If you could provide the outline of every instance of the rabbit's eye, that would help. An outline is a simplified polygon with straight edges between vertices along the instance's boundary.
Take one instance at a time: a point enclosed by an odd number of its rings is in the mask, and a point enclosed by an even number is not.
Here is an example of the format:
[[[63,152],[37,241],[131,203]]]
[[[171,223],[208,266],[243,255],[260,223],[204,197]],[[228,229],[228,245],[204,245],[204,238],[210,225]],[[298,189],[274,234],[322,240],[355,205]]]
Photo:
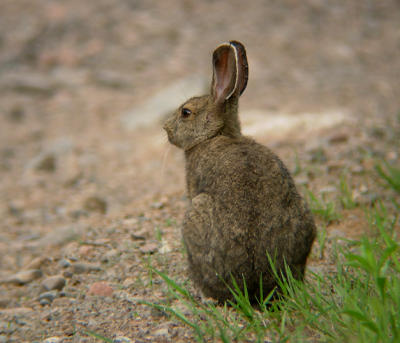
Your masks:
[[[187,108],[182,108],[181,112],[182,116],[182,117],[186,118],[190,116],[192,112],[192,111]]]

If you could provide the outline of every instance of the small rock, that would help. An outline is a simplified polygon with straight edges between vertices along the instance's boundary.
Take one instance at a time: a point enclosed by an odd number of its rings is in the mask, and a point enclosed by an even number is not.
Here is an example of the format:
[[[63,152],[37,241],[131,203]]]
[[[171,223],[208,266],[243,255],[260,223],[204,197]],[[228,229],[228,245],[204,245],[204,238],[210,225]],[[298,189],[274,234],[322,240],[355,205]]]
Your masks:
[[[169,335],[168,328],[164,327],[163,328],[157,329],[154,333],[155,336],[158,337],[168,337]]]
[[[149,242],[140,247],[139,249],[142,253],[147,254],[151,254],[155,253],[158,249],[158,244],[153,242]]]
[[[120,252],[118,250],[114,249],[107,251],[101,258],[101,262],[105,263],[118,257],[118,256]]]
[[[137,218],[128,218],[124,219],[122,223],[124,224],[122,225],[129,226],[133,226],[137,224],[139,223],[137,222],[139,222]]]
[[[335,193],[337,190],[338,189],[334,186],[327,186],[322,188],[321,188],[319,192],[320,192],[320,194],[326,193],[324,194],[331,193]]]
[[[51,153],[41,153],[33,162],[33,166],[35,170],[40,171],[50,172],[54,172],[56,168],[56,160],[55,156]]]
[[[107,202],[101,198],[96,196],[90,196],[92,197],[88,197],[84,202],[83,206],[85,210],[92,212],[101,212],[99,213],[105,214],[107,210]]]
[[[332,144],[336,144],[339,143],[347,142],[349,137],[348,134],[342,132],[341,134],[340,132],[335,134],[328,138],[328,142]]]
[[[0,309],[0,314],[8,316],[12,316],[25,315],[29,314],[34,311],[33,310],[32,308],[22,307],[16,307],[18,308],[14,308]]]
[[[35,269],[31,270],[28,270],[22,271],[7,278],[2,280],[0,280],[0,284],[3,283],[7,283],[19,285],[24,285],[31,282],[36,279],[40,278],[43,274],[41,270]]]
[[[15,91],[21,93],[36,95],[44,95],[48,96],[53,94],[59,85],[55,81],[55,80],[46,75],[41,74],[37,73],[36,74],[30,73],[9,73],[4,76],[0,85],[0,88],[7,88]]]
[[[73,264],[72,265],[72,272],[76,274],[80,274],[88,272],[96,271],[100,271],[101,269],[101,267],[97,265],[93,264],[85,263],[75,263]]]
[[[71,262],[66,259],[61,259],[58,264],[63,268],[66,268],[70,266],[71,264]]]
[[[159,250],[161,254],[165,254],[171,252],[172,250],[171,246],[169,245],[167,241],[163,240],[162,239],[162,244],[160,250]]]
[[[49,305],[50,307],[51,303],[50,300],[46,299],[41,299],[40,301],[39,299],[39,303],[41,306],[45,306]]]
[[[89,289],[88,292],[89,295],[108,296],[112,296],[113,292],[113,289],[105,282],[96,282],[92,284]]]
[[[164,203],[162,202],[154,202],[151,206],[152,208],[157,209],[162,209],[164,207]]]
[[[136,231],[132,232],[131,235],[132,238],[138,240],[145,240],[147,235],[147,230],[143,228],[143,229]]]
[[[79,255],[82,256],[87,256],[91,254],[93,250],[93,247],[89,245],[82,245],[79,249]]]
[[[113,341],[113,343],[130,343],[133,341],[128,338],[123,336],[118,336],[120,337],[116,337]]]
[[[62,342],[63,338],[55,336],[54,337],[50,337],[45,339],[45,340],[42,341],[42,343],[58,343]]]
[[[50,261],[51,260],[47,257],[39,257],[35,258],[28,264],[23,268],[27,270],[32,269],[39,269],[46,263]]]
[[[0,298],[0,308],[5,308],[11,303],[11,299],[9,298],[7,298],[3,297],[5,298]]]
[[[57,275],[55,276],[49,277],[44,280],[43,281],[41,285],[43,288],[44,289],[48,291],[55,290],[59,290],[63,289],[66,283],[66,280],[61,276]]]
[[[19,105],[16,105],[12,107],[8,115],[9,119],[14,122],[20,122],[24,119],[25,115],[25,111],[23,107]]]
[[[42,304],[42,300],[46,300],[47,302],[52,303],[55,298],[57,298],[58,294],[59,293],[55,290],[52,291],[44,292],[40,294],[38,299],[41,304]]]
[[[74,274],[70,271],[65,271],[63,274],[64,277],[67,278],[72,278]]]
[[[132,286],[136,283],[137,280],[136,279],[132,277],[129,277],[125,279],[122,284],[125,287],[123,288],[128,288]]]

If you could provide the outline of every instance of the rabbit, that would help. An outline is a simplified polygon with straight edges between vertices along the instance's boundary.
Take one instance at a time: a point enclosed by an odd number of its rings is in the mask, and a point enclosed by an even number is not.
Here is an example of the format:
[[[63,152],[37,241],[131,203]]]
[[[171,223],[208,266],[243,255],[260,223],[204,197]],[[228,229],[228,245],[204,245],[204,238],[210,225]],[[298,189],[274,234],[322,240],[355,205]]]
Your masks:
[[[238,100],[246,87],[248,79],[248,66],[245,47],[239,41],[230,41],[217,47],[212,56],[213,75],[210,94],[189,99],[167,118],[164,127],[170,143],[184,150],[185,160],[187,194],[190,203],[185,214],[182,230],[183,241],[188,255],[189,275],[205,296],[214,298],[220,302],[234,299],[229,288],[234,288],[234,280],[243,292],[245,286],[252,301],[260,300],[260,277],[262,280],[262,293],[264,297],[278,285],[273,274],[269,258],[273,260],[278,273],[284,273],[287,265],[295,279],[303,280],[306,261],[316,235],[316,228],[313,217],[306,203],[299,194],[288,170],[280,159],[266,147],[242,135],[238,114]]]

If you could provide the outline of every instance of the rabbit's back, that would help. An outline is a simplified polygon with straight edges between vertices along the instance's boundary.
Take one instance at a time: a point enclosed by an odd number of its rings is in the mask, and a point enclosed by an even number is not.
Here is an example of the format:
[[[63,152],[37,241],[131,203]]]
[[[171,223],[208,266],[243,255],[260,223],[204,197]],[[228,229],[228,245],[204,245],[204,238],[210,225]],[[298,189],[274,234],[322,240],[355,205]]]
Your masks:
[[[214,223],[214,228],[224,246],[219,247],[224,258],[221,258],[222,269],[227,270],[237,277],[245,276],[248,286],[258,287],[260,272],[264,277],[265,288],[272,287],[275,283],[270,273],[265,272],[269,269],[267,253],[274,259],[278,269],[282,268],[285,260],[291,267],[295,277],[301,279],[303,275],[305,263],[315,236],[315,227],[313,219],[305,203],[299,194],[287,169],[278,157],[266,147],[246,137],[234,138],[218,136],[202,143],[186,153],[187,186],[191,199],[202,193],[206,193],[212,198]],[[235,260],[235,250],[231,254],[229,250],[235,246],[235,242],[239,242],[246,250],[246,265]],[[236,258],[243,259],[243,253]],[[227,265],[232,267],[231,271]]]

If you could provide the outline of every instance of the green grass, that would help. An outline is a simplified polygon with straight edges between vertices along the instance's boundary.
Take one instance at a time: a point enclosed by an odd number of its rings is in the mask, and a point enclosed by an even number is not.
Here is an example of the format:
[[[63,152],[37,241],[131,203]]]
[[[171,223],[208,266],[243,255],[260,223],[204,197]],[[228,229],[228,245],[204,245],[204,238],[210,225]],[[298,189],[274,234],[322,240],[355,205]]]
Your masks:
[[[377,235],[373,238],[364,237],[359,240],[350,241],[344,246],[337,246],[336,271],[332,274],[316,274],[309,271],[307,283],[301,283],[293,279],[289,271],[283,276],[275,273],[282,291],[277,300],[271,300],[272,294],[260,301],[259,306],[253,307],[250,303],[246,288],[242,292],[235,282],[231,291],[235,300],[224,306],[218,306],[213,303],[204,303],[195,298],[188,290],[161,271],[153,270],[167,284],[173,300],[163,304],[156,304],[143,301],[143,303],[163,311],[192,328],[197,341],[202,342],[218,339],[224,342],[252,341],[257,342],[306,342],[313,340],[324,342],[399,342],[400,335],[400,251],[394,229],[395,219],[383,221],[376,217],[373,223]],[[182,304],[188,311],[181,311]],[[372,212],[372,216],[381,216]]]
[[[377,164],[375,165],[375,169],[380,177],[385,181],[387,186],[393,188],[396,192],[400,193],[400,169],[390,165],[386,162],[381,162],[383,163]]]
[[[150,266],[152,278],[161,278],[168,289],[168,295],[160,302],[156,304],[143,300],[141,303],[158,309],[183,323],[192,330],[193,335],[198,342],[333,342],[375,342],[379,343],[400,342],[400,249],[398,233],[398,220],[399,206],[396,198],[377,201],[371,208],[364,208],[367,221],[365,229],[366,235],[356,240],[328,239],[326,225],[341,218],[333,203],[308,192],[309,201],[312,212],[323,220],[324,229],[319,230],[317,238],[318,247],[317,258],[322,259],[328,254],[334,265],[308,270],[305,283],[295,281],[287,269],[282,275],[276,271],[271,261],[271,266],[281,291],[279,294],[274,294],[275,290],[263,299],[260,294],[258,306],[252,306],[249,295],[245,287],[242,291],[234,281],[231,291],[235,300],[218,306],[215,302],[200,300],[191,294],[187,285],[177,282],[168,273],[168,265],[164,266],[164,271],[157,270]],[[387,187],[392,188],[397,194],[400,183],[399,170],[386,164],[375,168]],[[340,208],[348,210],[357,206],[346,178],[340,179],[340,190],[336,199],[341,202]]]
[[[343,174],[340,179],[340,185],[339,183],[341,193],[340,200],[341,204],[344,209],[352,209],[357,208],[358,204],[354,199],[352,190],[349,184],[347,179]]]
[[[322,219],[328,224],[339,219],[340,219],[340,215],[336,210],[334,202],[330,201],[326,201],[324,197],[318,198],[312,191],[308,190],[307,192],[309,205],[311,210],[314,215],[318,216]]]

